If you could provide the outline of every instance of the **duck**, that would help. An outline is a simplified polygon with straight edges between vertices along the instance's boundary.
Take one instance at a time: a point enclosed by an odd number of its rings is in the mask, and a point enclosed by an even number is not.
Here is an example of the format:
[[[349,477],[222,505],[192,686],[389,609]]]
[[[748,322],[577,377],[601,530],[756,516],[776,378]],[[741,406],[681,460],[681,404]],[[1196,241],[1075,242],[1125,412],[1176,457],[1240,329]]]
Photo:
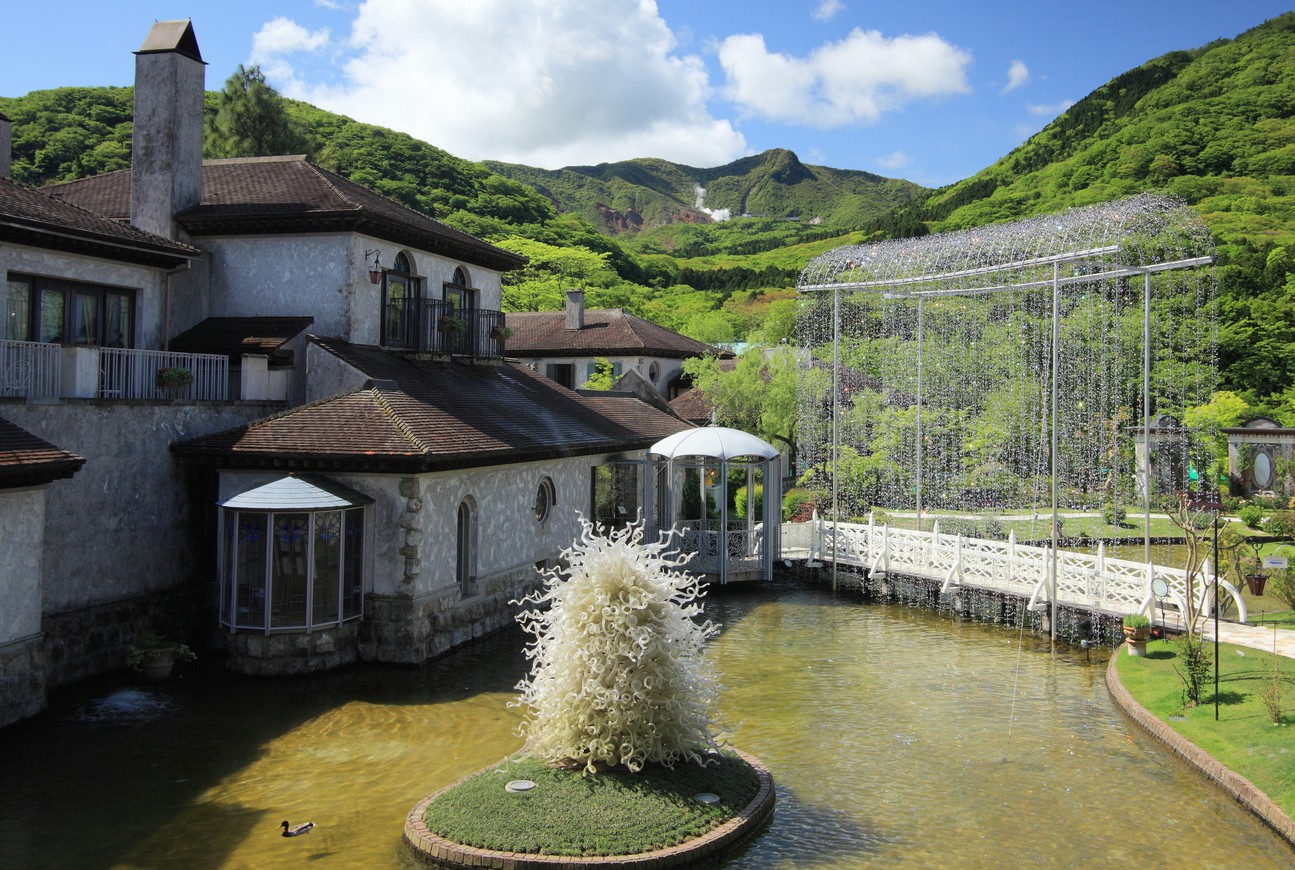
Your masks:
[[[307,833],[315,827],[315,822],[307,822],[293,826],[286,820],[281,823],[283,830],[281,835],[284,837],[296,837]]]

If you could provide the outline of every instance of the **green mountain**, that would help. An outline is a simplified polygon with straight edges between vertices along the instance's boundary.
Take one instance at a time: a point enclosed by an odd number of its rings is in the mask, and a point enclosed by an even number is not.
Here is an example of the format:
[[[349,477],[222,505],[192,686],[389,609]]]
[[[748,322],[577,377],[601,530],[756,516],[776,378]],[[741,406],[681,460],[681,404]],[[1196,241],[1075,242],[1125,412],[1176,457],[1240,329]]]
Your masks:
[[[1153,188],[1172,193],[1197,206],[1216,234],[1229,244],[1287,243],[1295,239],[1295,78],[1295,13],[1286,13],[1230,40],[1219,40],[1196,50],[1171,52],[1123,74],[1088,95],[1021,146],[977,174],[934,194],[924,204],[931,229],[939,231],[1013,219],[1106,200]]]
[[[547,171],[513,164],[467,162],[413,137],[286,100],[284,110],[304,134],[312,160],[426,213],[528,256],[533,265],[506,280],[506,307],[521,309],[560,306],[562,285],[586,287],[592,306],[619,305],[707,341],[744,336],[763,321],[773,301],[790,297],[800,268],[814,254],[848,242],[961,228],[1016,219],[1154,189],[1176,194],[1198,209],[1218,239],[1222,385],[1245,394],[1254,406],[1295,420],[1295,15],[1287,13],[1235,37],[1156,58],[1098,88],[1025,143],[976,175],[937,191],[873,174],[805,165],[790,151],[777,149],[707,170],[649,159]],[[64,88],[0,100],[0,110],[14,121],[14,176],[32,186],[129,165],[131,88]],[[756,217],[713,221],[717,211]]]
[[[594,166],[575,166],[552,171],[488,160],[485,165],[499,174],[526,183],[547,197],[560,212],[575,213],[611,235],[678,223],[707,223],[718,217],[768,217],[850,228],[866,225],[894,208],[931,193],[917,184],[870,173],[803,164],[791,150],[775,149],[718,167],[700,169],[657,159],[638,159]]]

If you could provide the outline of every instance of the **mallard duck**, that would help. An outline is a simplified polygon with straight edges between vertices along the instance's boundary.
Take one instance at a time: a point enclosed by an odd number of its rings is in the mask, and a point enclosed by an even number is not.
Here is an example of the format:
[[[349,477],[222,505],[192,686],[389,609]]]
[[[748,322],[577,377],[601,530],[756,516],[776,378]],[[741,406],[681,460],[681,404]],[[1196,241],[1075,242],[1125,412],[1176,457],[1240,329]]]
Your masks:
[[[285,820],[281,824],[283,837],[295,837],[307,833],[315,827],[315,822],[307,822],[292,827],[289,822]]]

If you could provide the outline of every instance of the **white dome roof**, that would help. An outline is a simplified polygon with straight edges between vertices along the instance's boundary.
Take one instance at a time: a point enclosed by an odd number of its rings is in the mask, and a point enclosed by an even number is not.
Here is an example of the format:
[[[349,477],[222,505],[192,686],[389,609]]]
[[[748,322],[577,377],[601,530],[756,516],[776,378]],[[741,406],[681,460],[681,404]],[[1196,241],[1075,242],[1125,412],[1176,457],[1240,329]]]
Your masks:
[[[689,456],[696,456],[726,460],[747,457],[771,459],[780,455],[778,450],[760,438],[740,430],[730,428],[710,426],[686,430],[670,436],[658,442],[648,450],[649,457],[667,459]]]

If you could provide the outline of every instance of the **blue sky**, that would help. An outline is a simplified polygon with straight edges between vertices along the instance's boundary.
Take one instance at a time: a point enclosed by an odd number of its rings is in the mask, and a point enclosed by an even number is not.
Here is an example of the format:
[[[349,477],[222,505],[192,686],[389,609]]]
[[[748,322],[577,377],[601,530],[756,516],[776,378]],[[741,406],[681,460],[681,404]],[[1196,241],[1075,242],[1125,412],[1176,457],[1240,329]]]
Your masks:
[[[706,168],[775,147],[790,148],[806,163],[864,170],[935,186],[963,179],[1002,157],[1070,105],[1121,72],[1166,52],[1233,36],[1289,9],[1278,1],[1090,0],[1069,3],[822,0],[377,0],[193,0],[187,2],[48,0],[5,9],[6,46],[0,71],[0,96],[66,85],[128,85],[133,77],[133,56],[154,21],[191,17],[207,67],[207,88],[217,90],[238,64],[259,63],[281,93],[365,121],[402,130],[470,160],[495,159],[551,168],[649,156]]]

